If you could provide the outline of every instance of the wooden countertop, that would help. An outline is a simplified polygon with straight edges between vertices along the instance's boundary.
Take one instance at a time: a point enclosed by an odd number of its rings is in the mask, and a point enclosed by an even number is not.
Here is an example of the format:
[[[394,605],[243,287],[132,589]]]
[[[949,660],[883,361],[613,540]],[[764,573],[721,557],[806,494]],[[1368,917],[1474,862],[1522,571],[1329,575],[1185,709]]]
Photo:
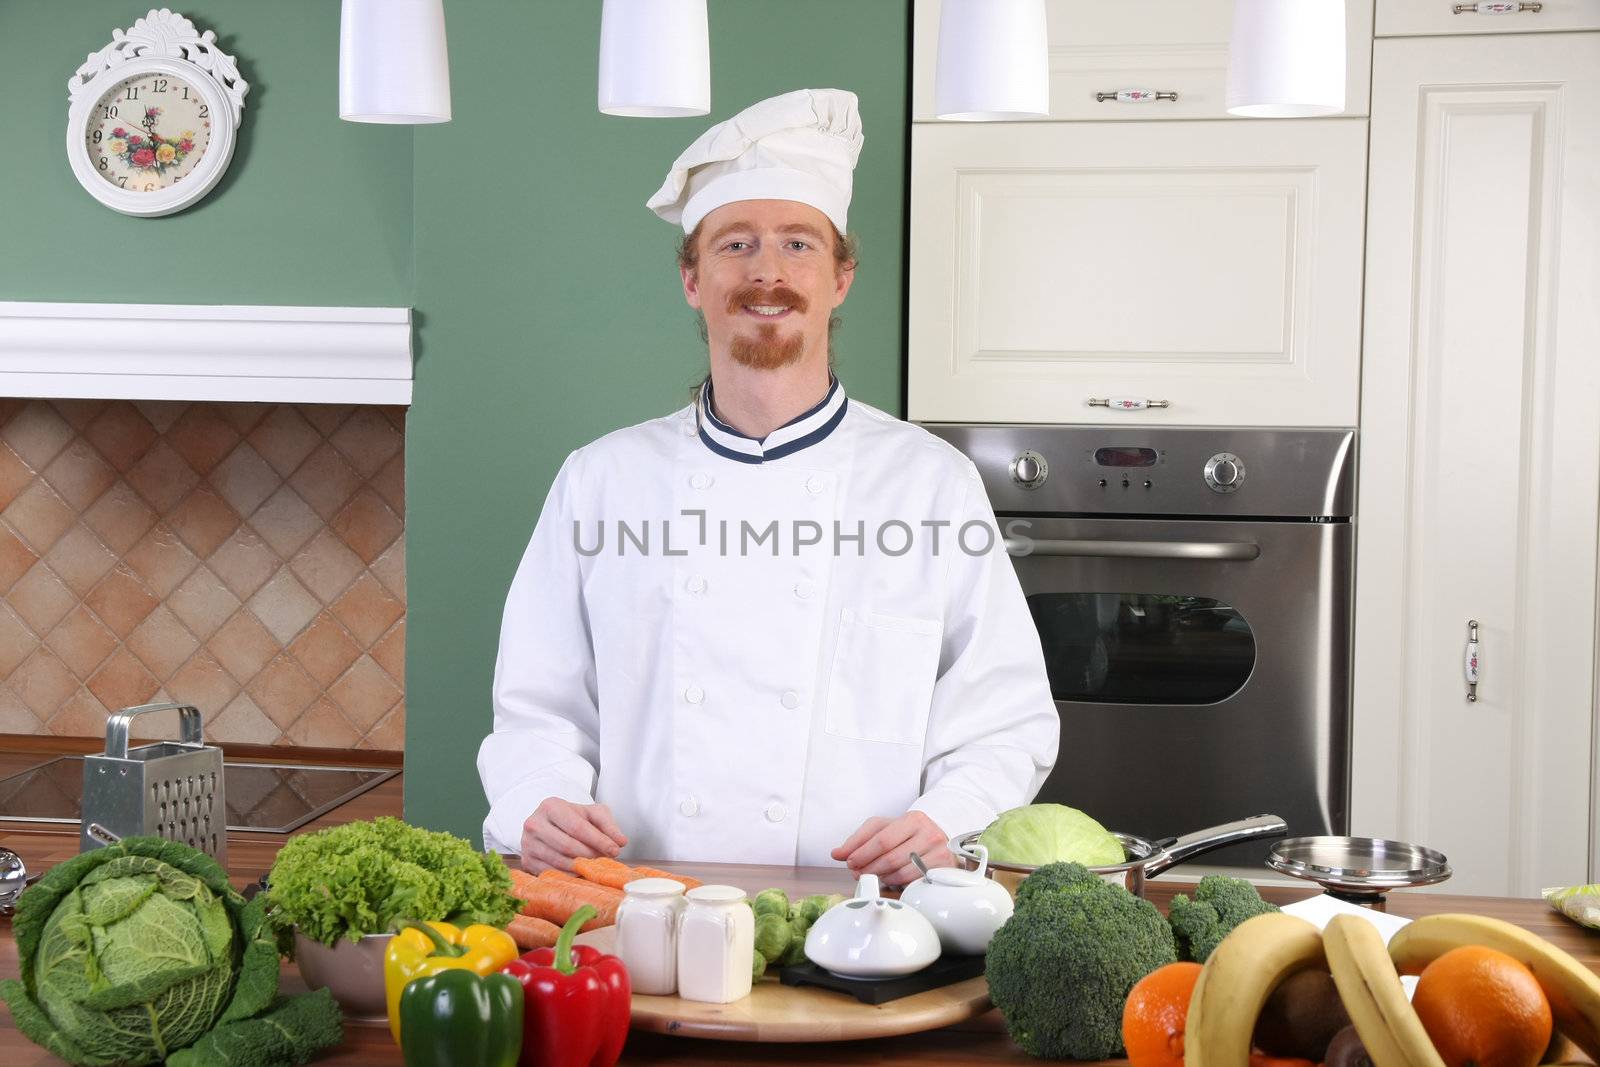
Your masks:
[[[820,1044],[751,1044],[682,1038],[636,1032],[631,1034],[621,1062],[628,1065],[695,1064],[752,1065],[829,1063],[847,1065],[1009,1064],[1038,1063],[1012,1044],[996,1011],[954,1028],[878,1040]],[[1510,920],[1554,942],[1600,973],[1600,934],[1587,931],[1554,912],[1543,901],[1396,892],[1386,910],[1410,917],[1445,911],[1475,912]],[[689,872],[705,880],[736,885],[750,892],[777,886],[795,893],[847,891],[851,881],[834,869],[715,864],[676,864],[663,862],[650,865]],[[31,870],[41,870],[77,853],[76,827],[14,828],[12,823],[0,831],[0,843],[19,851]],[[345,1044],[314,1063],[398,1067],[403,1061],[385,1026],[347,1023]],[[242,887],[265,873],[287,835],[231,833],[229,842],[229,870],[235,885]],[[396,776],[297,832],[305,832],[352,820],[401,813],[401,778]],[[58,1067],[62,1062],[31,1043],[14,1028],[8,1012],[0,1011],[0,1062],[12,1067]],[[18,975],[16,947],[7,922],[0,919],[0,978]],[[1190,889],[1190,884],[1163,880],[1150,883],[1147,895],[1164,910],[1172,894]],[[1263,888],[1264,897],[1281,904],[1313,895],[1314,889]],[[284,964],[283,987],[287,993],[305,989],[294,966]]]

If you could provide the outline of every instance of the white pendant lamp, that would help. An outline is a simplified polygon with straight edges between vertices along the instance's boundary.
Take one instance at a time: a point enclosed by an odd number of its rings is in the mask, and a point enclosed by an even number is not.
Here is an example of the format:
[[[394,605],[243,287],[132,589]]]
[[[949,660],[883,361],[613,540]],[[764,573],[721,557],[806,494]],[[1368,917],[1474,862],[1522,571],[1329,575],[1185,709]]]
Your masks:
[[[990,121],[1048,117],[1050,91],[1047,24],[1044,0],[943,0],[940,20],[935,87],[935,111],[938,118],[947,120]]]
[[[1226,108],[1230,114],[1249,117],[1302,117],[1336,114],[1345,110],[1345,0],[1235,0],[1226,89]]]
[[[398,124],[446,122],[452,117],[443,0],[343,0],[340,41],[340,117],[349,121]]]
[[[598,87],[598,110],[609,115],[640,117],[677,117],[707,115],[710,110],[710,58],[706,0],[605,0],[602,13]]]

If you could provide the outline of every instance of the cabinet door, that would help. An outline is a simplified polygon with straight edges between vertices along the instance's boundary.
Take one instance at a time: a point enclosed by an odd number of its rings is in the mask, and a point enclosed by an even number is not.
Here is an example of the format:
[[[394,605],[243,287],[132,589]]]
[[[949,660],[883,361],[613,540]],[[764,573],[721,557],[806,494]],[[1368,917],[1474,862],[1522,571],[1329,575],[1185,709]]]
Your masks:
[[[1225,92],[1233,0],[1121,0],[1093,3],[1082,0],[1047,0],[1050,79],[1050,120],[1157,120],[1226,117]],[[913,118],[918,121],[935,121],[934,93],[940,9],[939,0],[916,0],[913,19]],[[1364,116],[1367,112],[1374,0],[1346,0],[1347,75],[1345,116]],[[1128,88],[1176,94],[1177,99],[1153,99],[1140,102],[1118,101],[1114,94]]]
[[[1528,0],[1508,6],[1503,3],[1479,3],[1475,0],[1377,0],[1376,31],[1379,36],[1414,35],[1528,33],[1600,29],[1600,0]]]
[[[1587,880],[1595,703],[1597,504],[1600,499],[1600,304],[1600,34],[1556,34],[1376,42],[1360,471],[1354,697],[1353,833],[1407,839],[1445,851],[1456,872],[1446,891],[1519,895]],[[1482,641],[1476,702],[1468,699],[1463,660],[1468,620],[1477,620]]]
[[[909,414],[917,420],[1135,424],[1354,425],[1357,413],[1365,119],[1188,123],[925,124],[913,127],[909,332]],[[1121,413],[1087,403],[1112,396],[1167,400],[1166,408]]]

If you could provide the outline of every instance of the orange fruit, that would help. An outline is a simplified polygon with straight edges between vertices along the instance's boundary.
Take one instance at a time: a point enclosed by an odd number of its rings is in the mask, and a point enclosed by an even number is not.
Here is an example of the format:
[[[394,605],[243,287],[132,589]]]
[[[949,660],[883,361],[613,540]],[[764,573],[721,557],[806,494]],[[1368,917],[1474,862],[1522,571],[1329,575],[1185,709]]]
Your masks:
[[[1530,969],[1504,953],[1481,946],[1461,946],[1444,954],[1423,969],[1412,1003],[1427,1032],[1448,1067],[1537,1067],[1551,1039],[1553,1024],[1550,1004]]]
[[[1122,1024],[1123,1041],[1131,1067],[1183,1067],[1185,1026],[1191,998],[1202,968],[1198,963],[1180,962],[1166,965],[1150,973],[1133,986],[1125,1003]]]

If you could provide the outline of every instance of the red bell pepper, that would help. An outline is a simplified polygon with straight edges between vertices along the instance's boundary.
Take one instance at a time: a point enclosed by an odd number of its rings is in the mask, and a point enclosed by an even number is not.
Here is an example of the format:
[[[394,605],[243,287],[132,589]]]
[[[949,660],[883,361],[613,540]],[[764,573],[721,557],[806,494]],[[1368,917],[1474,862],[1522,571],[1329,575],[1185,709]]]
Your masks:
[[[525,993],[524,1036],[519,1067],[612,1067],[619,1059],[628,1034],[631,1012],[631,984],[623,961],[589,946],[572,944],[575,935],[597,910],[584,904],[566,922],[554,948],[533,949],[502,968],[522,985]]]

